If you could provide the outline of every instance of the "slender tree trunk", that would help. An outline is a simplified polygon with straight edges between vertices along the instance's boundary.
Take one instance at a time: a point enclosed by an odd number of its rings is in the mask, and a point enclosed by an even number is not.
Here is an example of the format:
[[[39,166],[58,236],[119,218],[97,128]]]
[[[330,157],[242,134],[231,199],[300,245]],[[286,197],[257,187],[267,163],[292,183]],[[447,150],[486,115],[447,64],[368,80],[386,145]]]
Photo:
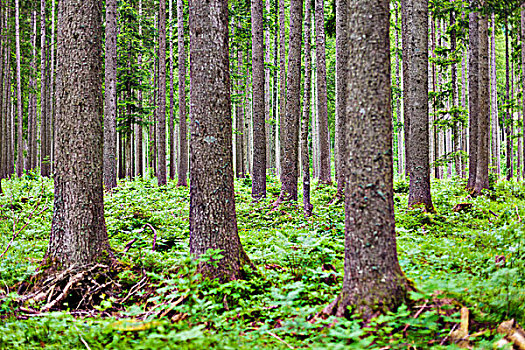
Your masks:
[[[117,186],[117,152],[116,148],[117,144],[116,118],[117,110],[117,30],[117,0],[106,0],[106,27],[105,31],[106,39],[105,70],[105,98],[104,121],[104,183],[106,190],[110,191]]]
[[[95,262],[97,258],[107,256],[110,249],[105,225],[103,199],[103,131],[102,80],[102,30],[102,3],[95,0],[62,0],[59,4],[60,19],[58,37],[58,69],[60,73],[56,124],[57,132],[56,144],[55,189],[54,212],[49,245],[46,257],[58,266],[65,267],[76,264],[83,265]]]
[[[280,174],[282,170],[282,156],[284,155],[283,144],[283,124],[286,118],[286,39],[285,0],[279,0],[279,68],[279,75],[280,79],[279,84],[279,109],[277,143],[278,150],[277,153],[277,163],[278,173]]]
[[[325,35],[324,24],[324,0],[315,0],[316,47],[317,65],[316,63],[317,73],[317,97],[319,126],[320,156],[320,181],[326,184],[330,184],[331,180],[330,151],[329,147],[328,128],[327,94],[326,79]]]
[[[4,112],[4,85],[5,81],[4,78],[4,74],[7,69],[5,63],[6,65],[5,44],[5,36],[4,31],[6,31],[6,26],[4,22],[4,12],[6,11],[4,7],[5,5],[3,0],[0,0],[0,69],[0,194],[3,193],[1,184],[2,180],[5,176],[5,150],[7,141],[4,135],[6,127],[6,121],[5,123],[6,116]]]
[[[404,94],[405,98],[404,107],[404,115],[406,119],[410,120],[409,139],[408,145],[411,164],[410,166],[409,207],[424,205],[427,211],[434,211],[430,190],[429,142],[428,79],[428,1],[402,0],[403,11],[402,15],[403,25],[403,56]]]
[[[300,138],[303,181],[303,199],[304,213],[306,217],[311,216],[313,208],[310,199],[310,163],[308,143],[310,112],[311,80],[311,8],[310,1],[306,1],[305,4],[306,9],[305,14],[305,34],[304,38],[305,46],[305,69],[304,92],[303,108],[301,130],[301,138]]]
[[[248,129],[245,124],[245,119],[244,114],[245,108],[244,95],[246,88],[244,81],[243,53],[242,49],[238,47],[237,50],[237,72],[239,77],[237,80],[237,89],[236,93],[239,97],[236,103],[235,119],[236,123],[236,131],[235,141],[236,147],[235,151],[236,155],[235,171],[237,178],[246,178],[245,167],[245,156],[248,152],[248,149],[245,150],[245,140],[248,136],[247,133]],[[243,97],[239,96],[243,95]]]
[[[226,0],[211,0],[207,3],[194,0],[189,1],[190,16],[190,75],[191,79],[190,96],[191,141],[190,148],[191,157],[190,182],[190,252],[197,256],[203,255],[210,249],[220,249],[222,257],[213,264],[202,265],[202,272],[207,276],[225,281],[244,277],[242,266],[251,262],[244,251],[238,235],[235,208],[232,156],[232,137],[229,64],[228,59],[228,5]]]
[[[46,23],[45,0],[41,0],[41,73],[40,77],[41,87],[40,99],[41,123],[41,176],[47,177],[51,175],[51,155],[47,145],[50,144],[49,136],[51,132],[49,116],[47,114],[47,106],[48,97],[47,99],[46,72],[46,59],[47,55],[46,46]]]
[[[478,111],[477,152],[477,163],[476,179],[473,193],[478,195],[482,194],[482,190],[489,188],[489,177],[488,173],[489,161],[490,113],[490,107],[489,103],[490,99],[489,72],[488,39],[488,19],[487,15],[481,15],[479,22],[479,88],[478,92],[479,94],[478,101],[479,107]]]
[[[280,199],[282,201],[290,200],[297,201],[298,159],[298,151],[299,121],[301,98],[301,53],[302,31],[302,20],[303,0],[292,0],[290,8],[290,27],[289,54],[287,78],[286,115],[281,121],[282,133],[281,131],[283,153],[281,159],[281,167],[282,169],[280,178],[282,185]]]
[[[495,16],[496,15],[492,14],[492,31],[490,47],[491,57],[491,63],[490,67],[491,73],[491,91],[492,123],[492,163],[493,167],[495,167],[494,171],[499,175],[501,173],[499,141],[499,123],[498,110],[497,87],[497,76],[496,55],[495,34],[496,30],[495,21]]]
[[[252,198],[259,199],[266,196],[266,145],[265,100],[265,81],[264,58],[264,43],[263,20],[263,4],[262,0],[251,0],[252,53],[252,67],[253,111],[252,115],[253,121],[253,161],[252,184]]]
[[[455,166],[455,172],[456,176],[460,176],[462,167],[461,160],[460,150],[461,132],[461,124],[459,121],[459,113],[456,111],[458,107],[457,88],[457,65],[454,61],[451,66],[451,71],[452,93],[451,100],[452,106],[455,111],[452,116],[453,120],[452,136],[453,140],[453,147]],[[456,26],[455,12],[451,10],[450,17],[450,24],[451,28],[452,28],[450,32],[451,52],[455,55],[457,49],[456,40],[456,33],[455,24]]]
[[[159,59],[158,90],[159,88],[158,97],[157,132],[157,145],[158,157],[157,174],[159,186],[165,186],[167,183],[166,168],[166,0],[159,0],[159,48],[158,55]]]
[[[179,156],[178,179],[177,185],[187,187],[188,160],[187,123],[186,120],[187,116],[186,111],[186,52],[184,38],[184,0],[177,0],[178,35],[178,42],[179,90],[179,143],[180,151]]]
[[[511,132],[510,133],[512,121],[508,106],[510,102],[510,79],[509,46],[509,37],[508,30],[509,32],[508,20],[505,16],[505,42],[506,78],[506,93],[505,100],[506,98],[505,116],[504,123],[506,134],[506,178],[508,181],[513,177],[512,166]]]
[[[268,24],[264,33],[265,37],[265,45],[264,49],[265,55],[264,59],[265,65],[264,69],[265,73],[265,120],[266,147],[265,145],[266,153],[266,168],[269,169],[271,168],[271,142],[272,144],[271,129],[272,118],[271,111],[271,75],[270,71],[271,59],[271,40],[270,29],[273,25]],[[271,0],[265,0],[266,21],[270,22],[271,6]]]
[[[468,75],[469,81],[468,85],[469,89],[468,93],[469,97],[469,174],[467,186],[467,190],[473,190],[476,181],[477,161],[478,128],[479,100],[478,80],[479,68],[479,41],[478,18],[478,12],[471,12],[469,15],[469,54]]]
[[[141,117],[135,127],[135,131],[136,137],[135,136],[136,144],[135,156],[136,164],[136,175],[143,177],[144,175],[143,149],[143,131],[142,120]],[[142,38],[142,0],[139,0],[139,37]],[[142,105],[143,95],[142,90],[139,89],[138,93],[138,97],[139,109],[142,109]],[[138,62],[139,70],[142,70],[142,54],[140,51],[138,54]],[[141,45],[143,44],[141,38]]]
[[[440,167],[436,164],[439,157],[439,131],[437,126],[435,122],[436,118],[436,99],[434,96],[431,102],[432,108],[432,115],[431,120],[432,130],[431,135],[433,147],[433,158],[432,160],[435,164],[433,168],[435,178],[440,180],[441,176]],[[431,17],[431,54],[433,59],[436,60],[436,24],[435,20]],[[432,72],[431,71],[432,79],[432,90],[434,93],[437,92],[437,80],[436,63],[432,62],[431,66]],[[407,149],[409,140],[407,140],[408,131],[405,130],[405,148]],[[409,159],[407,157],[406,162],[408,168]],[[406,122],[405,122],[405,129],[408,127]],[[408,117],[404,116],[405,121],[406,121]]]
[[[390,48],[389,33],[389,2],[385,0],[357,0],[348,2],[349,25],[348,30],[348,44],[352,55],[348,56],[348,68],[347,113],[345,129],[345,138],[347,142],[345,161],[347,169],[352,169],[352,174],[347,174],[345,202],[345,271],[342,294],[324,311],[341,316],[349,316],[349,306],[366,320],[372,318],[377,311],[382,312],[396,308],[406,300],[407,282],[400,268],[397,257],[393,197],[392,117],[391,102]],[[367,40],[363,41],[363,33],[367,33]],[[428,52],[426,46],[423,52]]]
[[[398,1],[395,5],[395,72],[396,86],[399,91],[395,101],[395,110],[396,118],[398,125],[398,133],[397,137],[398,143],[398,151],[397,155],[398,159],[398,165],[397,169],[400,176],[404,176],[404,146],[403,137],[404,135],[402,126],[403,124],[403,118],[401,105],[402,97],[401,68],[401,63],[399,50],[401,50],[399,18],[399,10]],[[429,100],[429,104],[431,103]]]
[[[36,111],[36,79],[35,81],[36,73],[36,54],[37,56],[36,45],[37,28],[36,19],[36,10],[32,10],[31,25],[32,30],[31,35],[32,54],[30,78],[29,82],[30,88],[28,111],[28,142],[26,164],[25,170],[31,170],[35,168],[36,164],[36,132],[37,128]]]
[[[170,106],[169,133],[170,143],[169,141],[170,149],[170,178],[172,181],[175,177],[176,169],[176,161],[175,163],[176,156],[175,138],[174,115],[174,82],[173,84],[174,76],[173,47],[173,0],[169,0],[169,57],[170,79],[169,88],[170,86]]]
[[[50,77],[48,89],[49,93],[48,117],[49,123],[48,131],[49,135],[47,139],[47,145],[50,159],[51,163],[50,162],[51,172],[55,168],[53,167],[54,153],[55,149],[54,148],[55,130],[54,126],[55,114],[55,66],[56,68],[55,57],[56,42],[55,31],[55,0],[52,0],[51,19],[51,34],[50,57]]]
[[[346,36],[347,32],[347,22],[348,18],[347,9],[347,0],[337,0],[336,3],[336,100],[335,123],[335,135],[337,152],[336,153],[336,162],[337,190],[336,197],[341,199],[344,198],[345,181],[344,160],[343,156],[345,154],[345,139],[343,131],[345,120],[344,120],[346,108],[345,104],[346,98],[346,87],[347,83],[345,79],[347,75],[346,69],[347,53],[347,46],[348,41]]]
[[[21,177],[23,173],[24,158],[23,135],[23,102],[22,97],[21,74],[21,60],[20,37],[20,9],[19,0],[15,0],[15,31],[16,53],[16,61],[17,105],[17,158],[16,166],[17,176]]]
[[[522,106],[523,126],[522,130],[523,134],[522,148],[523,154],[522,153],[523,161],[523,168],[522,170],[523,178],[525,178],[525,119],[525,97],[523,96],[525,93],[525,3],[521,8],[521,39],[522,61]]]

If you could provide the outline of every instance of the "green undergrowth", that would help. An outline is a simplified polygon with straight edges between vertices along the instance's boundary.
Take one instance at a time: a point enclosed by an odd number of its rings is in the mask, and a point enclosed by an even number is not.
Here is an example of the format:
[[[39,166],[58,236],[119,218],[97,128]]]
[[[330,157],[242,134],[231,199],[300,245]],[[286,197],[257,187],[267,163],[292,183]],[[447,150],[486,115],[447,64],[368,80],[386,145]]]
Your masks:
[[[314,216],[305,219],[301,206],[293,203],[284,204],[276,210],[273,205],[279,192],[279,182],[274,176],[268,176],[268,198],[257,203],[251,202],[250,179],[236,180],[236,197],[238,229],[245,249],[257,268],[257,272],[247,271],[249,279],[222,284],[201,279],[196,272],[198,262],[188,257],[189,223],[189,191],[170,182],[165,188],[158,188],[152,179],[119,182],[119,187],[105,198],[106,221],[111,244],[118,259],[129,268],[117,275],[123,285],[144,287],[124,289],[120,299],[105,297],[92,316],[73,310],[24,316],[16,312],[14,286],[34,273],[45,252],[52,219],[52,181],[29,174],[2,183],[5,195],[0,197],[0,248],[2,252],[14,236],[13,242],[0,263],[0,348],[47,349],[196,349],[210,348],[223,349],[302,348],[325,349],[390,349],[416,348],[455,349],[446,338],[459,320],[459,306],[468,306],[474,320],[471,327],[488,331],[474,339],[473,347],[489,349],[496,340],[495,329],[501,321],[512,318],[525,325],[525,241],[522,221],[525,217],[525,186],[514,182],[499,182],[483,197],[473,198],[464,190],[465,182],[459,178],[432,182],[435,213],[426,213],[419,209],[407,210],[408,183],[402,180],[395,183],[395,197],[399,260],[404,271],[419,289],[410,296],[422,312],[404,306],[365,325],[358,319],[321,318],[317,314],[338,295],[342,285],[344,249],[344,212],[342,203],[328,205],[336,191],[335,186],[313,186]],[[211,252],[205,259],[215,259],[221,252]],[[454,210],[458,204],[467,204],[459,210]]]

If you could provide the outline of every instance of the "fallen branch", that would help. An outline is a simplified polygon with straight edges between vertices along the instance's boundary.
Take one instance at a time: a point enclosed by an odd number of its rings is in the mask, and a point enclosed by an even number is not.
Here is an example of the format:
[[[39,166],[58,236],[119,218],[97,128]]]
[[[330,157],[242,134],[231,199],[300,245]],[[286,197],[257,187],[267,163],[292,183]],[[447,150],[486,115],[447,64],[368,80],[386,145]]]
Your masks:
[[[147,223],[143,226],[145,227],[149,227],[153,232],[154,236],[152,246],[152,251],[155,251],[156,242],[157,238],[157,233],[155,229],[151,224]]]
[[[15,232],[15,228],[13,228],[13,235],[10,241],[7,245],[5,249],[1,255],[0,253],[0,258],[3,258],[15,240],[23,231],[29,225],[30,221],[35,213],[35,212],[38,207],[39,203],[38,202],[36,207],[34,211],[29,215],[28,220],[17,232]],[[42,214],[44,212],[49,208],[47,207],[46,206],[43,210],[38,213],[38,215]]]
[[[516,204],[515,208],[518,219],[518,222],[522,223],[520,222],[522,221],[520,216],[519,213],[517,205]]]
[[[269,335],[275,338],[287,346],[288,348],[293,349],[295,348],[281,338],[279,337],[275,334],[271,332],[267,332]]]

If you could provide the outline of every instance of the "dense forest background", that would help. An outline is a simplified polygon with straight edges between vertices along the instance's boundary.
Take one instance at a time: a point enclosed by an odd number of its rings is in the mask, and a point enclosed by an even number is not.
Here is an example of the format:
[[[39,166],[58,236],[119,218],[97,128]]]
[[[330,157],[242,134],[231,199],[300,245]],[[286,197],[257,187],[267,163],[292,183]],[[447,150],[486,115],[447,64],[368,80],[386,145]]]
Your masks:
[[[525,212],[525,135],[524,131],[525,7],[519,1],[257,0],[105,0],[0,0],[0,295],[0,348],[164,349],[324,348],[387,349],[524,348],[525,263],[523,219]]]

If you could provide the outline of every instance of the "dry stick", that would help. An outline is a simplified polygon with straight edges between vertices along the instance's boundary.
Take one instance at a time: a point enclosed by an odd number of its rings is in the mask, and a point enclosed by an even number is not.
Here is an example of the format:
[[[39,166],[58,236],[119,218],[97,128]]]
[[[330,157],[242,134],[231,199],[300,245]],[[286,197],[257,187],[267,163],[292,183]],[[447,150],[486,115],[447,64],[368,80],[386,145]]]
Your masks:
[[[157,238],[157,233],[153,226],[151,224],[147,223],[143,226],[146,227],[148,227],[153,231],[154,235],[154,237],[152,247],[152,251],[155,251],[156,242]]]
[[[10,241],[5,249],[1,255],[0,253],[0,258],[3,258],[14,241],[20,234],[29,224],[29,223],[33,216],[35,212],[38,207],[38,203],[33,212],[32,212],[28,218],[28,222],[27,222],[20,228],[18,232],[16,232],[14,231],[12,239]],[[43,210],[38,213],[38,215],[42,214],[44,212],[49,208],[47,207],[46,206]]]
[[[516,204],[515,208],[518,219],[518,222],[522,223],[521,222],[521,217],[520,217],[517,205]]]
[[[442,340],[440,343],[440,345],[444,345],[444,344],[446,341],[458,326],[460,324],[456,323],[451,330],[448,335],[444,338]]]
[[[271,332],[267,332],[269,335],[275,338],[287,346],[288,348],[293,349],[295,348],[288,343],[279,337],[275,334]]]
[[[424,305],[420,307],[420,308],[417,312],[413,317],[413,319],[417,319],[423,311],[427,306],[428,304],[428,300]],[[404,328],[403,331],[403,333],[406,332],[410,325],[410,324],[407,323]]]

